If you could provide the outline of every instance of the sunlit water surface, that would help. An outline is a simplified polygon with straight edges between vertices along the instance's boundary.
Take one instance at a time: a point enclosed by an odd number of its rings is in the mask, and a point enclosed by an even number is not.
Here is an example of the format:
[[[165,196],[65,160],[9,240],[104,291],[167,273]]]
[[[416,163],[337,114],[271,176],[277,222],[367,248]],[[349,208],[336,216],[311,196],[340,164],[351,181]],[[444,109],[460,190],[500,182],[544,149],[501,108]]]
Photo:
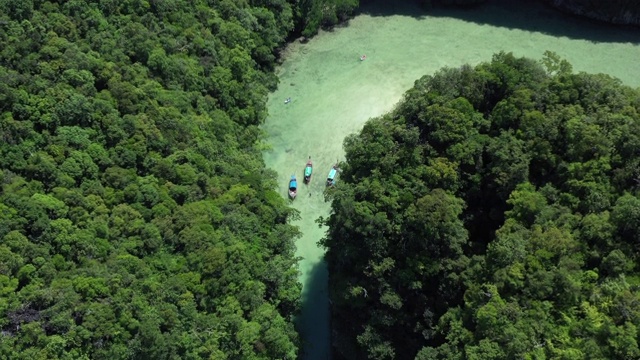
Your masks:
[[[635,87],[640,85],[640,30],[611,27],[565,16],[545,7],[532,3],[506,0],[471,9],[436,9],[426,12],[410,5],[369,5],[345,26],[318,35],[306,44],[294,43],[287,48],[284,62],[278,70],[280,88],[271,95],[268,102],[269,116],[264,126],[271,149],[263,154],[267,165],[278,172],[281,196],[287,196],[287,181],[293,173],[301,179],[308,155],[314,162],[314,176],[309,186],[300,183],[298,198],[291,204],[301,213],[301,219],[295,222],[304,234],[297,242],[297,254],[303,258],[300,265],[303,288],[303,308],[297,323],[305,342],[304,359],[329,359],[329,310],[327,294],[327,269],[322,259],[324,251],[316,245],[327,229],[319,228],[315,221],[319,216],[328,216],[329,205],[323,201],[324,182],[332,164],[343,157],[342,143],[345,136],[359,130],[367,120],[390,111],[417,79],[446,66],[456,67],[466,63],[474,65],[491,59],[492,54],[502,50],[512,52],[516,55],[540,59],[545,50],[552,50],[572,63],[575,71],[610,74]],[[284,100],[290,97],[292,102],[285,104]],[[359,61],[364,53],[367,59]]]

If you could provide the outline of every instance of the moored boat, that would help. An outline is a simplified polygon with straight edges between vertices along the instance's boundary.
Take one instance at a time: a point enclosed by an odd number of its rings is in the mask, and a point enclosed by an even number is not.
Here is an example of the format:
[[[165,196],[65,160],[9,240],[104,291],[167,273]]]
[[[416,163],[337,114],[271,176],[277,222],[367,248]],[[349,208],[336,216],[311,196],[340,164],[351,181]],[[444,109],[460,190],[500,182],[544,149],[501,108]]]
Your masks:
[[[304,181],[307,185],[310,182],[312,174],[313,166],[313,165],[311,160],[309,156],[309,160],[308,160],[304,170]]]
[[[327,178],[326,184],[327,186],[331,186],[335,185],[337,173],[338,173],[338,164],[336,164],[332,166],[332,167]]]
[[[295,175],[292,175],[290,180],[289,182],[289,186],[288,190],[289,196],[291,199],[295,199],[297,195],[297,181]]]

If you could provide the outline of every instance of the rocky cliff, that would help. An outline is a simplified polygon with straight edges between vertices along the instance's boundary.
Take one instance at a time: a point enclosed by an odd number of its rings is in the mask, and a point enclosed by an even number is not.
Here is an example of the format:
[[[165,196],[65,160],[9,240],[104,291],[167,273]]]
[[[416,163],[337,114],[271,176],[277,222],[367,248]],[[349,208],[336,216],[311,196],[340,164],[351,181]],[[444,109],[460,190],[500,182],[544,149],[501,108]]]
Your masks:
[[[483,3],[487,1],[485,0],[439,0],[436,2],[441,4],[448,5],[473,5]]]
[[[616,24],[640,26],[640,0],[541,0],[560,10],[569,13],[594,19],[605,22]],[[426,5],[436,4],[451,5],[472,5],[486,2],[488,0],[421,0]]]
[[[640,1],[636,0],[545,0],[546,2],[563,11],[579,15],[598,20],[616,24],[631,25],[640,26]]]

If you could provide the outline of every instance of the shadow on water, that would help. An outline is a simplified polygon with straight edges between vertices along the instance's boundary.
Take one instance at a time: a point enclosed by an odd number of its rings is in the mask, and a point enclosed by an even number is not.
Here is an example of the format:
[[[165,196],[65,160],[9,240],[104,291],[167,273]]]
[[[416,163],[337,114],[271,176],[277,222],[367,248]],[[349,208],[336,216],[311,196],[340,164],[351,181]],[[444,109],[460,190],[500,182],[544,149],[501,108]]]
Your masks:
[[[481,25],[485,25],[540,33],[556,37],[585,40],[597,43],[601,42],[610,43],[628,43],[640,45],[640,28],[628,26],[612,25],[578,16],[564,13],[544,3],[540,0],[490,0],[483,4],[463,6],[452,6],[434,5],[429,7],[421,5],[422,1],[417,0],[393,1],[374,0],[363,1],[357,15],[365,14],[376,17],[384,17],[394,15],[408,16],[418,19],[423,19],[427,17],[446,18],[453,18]]]
[[[312,360],[327,360],[331,358],[330,334],[326,326],[329,320],[329,304],[327,290],[327,267],[326,262],[322,261],[314,265],[310,271],[308,280],[304,285],[302,297],[302,306],[301,313],[296,322],[296,326],[302,337],[303,345],[301,348],[305,351],[300,353],[299,359]]]

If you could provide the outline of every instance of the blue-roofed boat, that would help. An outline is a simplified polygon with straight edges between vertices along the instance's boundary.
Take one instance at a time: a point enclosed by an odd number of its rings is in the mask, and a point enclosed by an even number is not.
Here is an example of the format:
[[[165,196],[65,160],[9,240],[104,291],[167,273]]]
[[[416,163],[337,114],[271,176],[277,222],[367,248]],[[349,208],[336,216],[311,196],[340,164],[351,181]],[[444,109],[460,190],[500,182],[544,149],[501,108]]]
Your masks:
[[[331,186],[335,185],[337,173],[338,173],[338,164],[336,164],[332,166],[332,167],[327,178],[326,186]]]
[[[288,190],[289,196],[291,199],[295,199],[297,195],[297,181],[295,175],[292,175],[290,180],[289,182],[289,186]]]

